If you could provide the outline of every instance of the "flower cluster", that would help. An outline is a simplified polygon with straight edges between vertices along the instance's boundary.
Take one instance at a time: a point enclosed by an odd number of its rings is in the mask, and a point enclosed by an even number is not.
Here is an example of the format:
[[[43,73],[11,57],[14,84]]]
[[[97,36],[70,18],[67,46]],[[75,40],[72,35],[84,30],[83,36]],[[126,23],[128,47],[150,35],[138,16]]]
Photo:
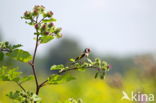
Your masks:
[[[21,18],[25,19],[27,24],[34,26],[34,27],[36,30],[34,34],[37,35],[38,35],[40,43],[46,43],[55,38],[61,38],[62,36],[61,31],[62,29],[55,26],[54,23],[56,20],[57,19],[53,18],[53,12],[51,11],[46,11],[44,6],[40,5],[42,6],[37,5],[36,7],[35,5],[32,11],[27,11],[25,12],[23,17]]]

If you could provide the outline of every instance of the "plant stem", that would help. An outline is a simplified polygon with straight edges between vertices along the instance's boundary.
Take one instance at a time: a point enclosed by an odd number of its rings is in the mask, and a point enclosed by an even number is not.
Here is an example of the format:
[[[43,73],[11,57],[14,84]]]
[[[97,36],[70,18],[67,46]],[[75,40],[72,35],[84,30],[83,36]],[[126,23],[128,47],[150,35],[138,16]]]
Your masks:
[[[35,59],[38,46],[39,36],[38,34],[36,37],[36,40],[37,38],[35,48],[32,61],[31,66],[32,66],[33,74],[35,79],[36,87],[36,93],[38,96],[38,91],[37,93],[38,89],[38,81],[35,69]]]
[[[77,67],[73,68],[67,69],[57,73],[56,74],[60,75],[66,72],[78,69],[80,68],[75,68]],[[39,89],[45,85],[46,82],[47,84],[48,80],[46,80],[44,81],[39,85]],[[95,67],[91,67],[93,66],[89,67],[86,67],[87,69],[92,68],[97,68]]]
[[[17,86],[18,85],[25,93],[26,91],[22,85],[20,83],[16,82]]]
[[[36,73],[35,68],[35,59],[38,46],[39,36],[38,34],[36,37],[36,43],[34,52],[33,56],[32,63],[29,64],[32,66],[33,74],[35,79],[36,87],[36,95],[40,94],[39,93],[39,85]],[[36,101],[33,102],[36,103]],[[37,31],[37,30],[36,29],[36,31]]]

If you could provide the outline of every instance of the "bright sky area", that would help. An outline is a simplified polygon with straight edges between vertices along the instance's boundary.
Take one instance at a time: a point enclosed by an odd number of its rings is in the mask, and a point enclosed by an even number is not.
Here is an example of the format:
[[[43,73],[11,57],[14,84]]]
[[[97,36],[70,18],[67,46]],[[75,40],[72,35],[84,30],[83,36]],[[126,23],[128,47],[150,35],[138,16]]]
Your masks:
[[[153,53],[156,51],[156,0],[0,0],[0,30],[3,34],[4,39],[11,41],[15,43],[20,43],[24,45],[24,49],[33,50],[33,45],[34,41],[32,36],[34,31],[33,27],[30,27],[23,22],[20,18],[25,10],[30,10],[35,5],[44,5],[48,10],[52,10],[55,14],[54,16],[57,20],[57,25],[63,28],[63,32],[64,36],[73,38],[77,38],[80,43],[85,47],[94,48],[94,51],[105,54],[109,53],[122,55],[123,54],[148,53],[148,52]],[[40,50],[43,54],[46,50],[46,49],[54,44],[59,42],[59,40],[56,40],[51,43],[47,45],[42,46]]]

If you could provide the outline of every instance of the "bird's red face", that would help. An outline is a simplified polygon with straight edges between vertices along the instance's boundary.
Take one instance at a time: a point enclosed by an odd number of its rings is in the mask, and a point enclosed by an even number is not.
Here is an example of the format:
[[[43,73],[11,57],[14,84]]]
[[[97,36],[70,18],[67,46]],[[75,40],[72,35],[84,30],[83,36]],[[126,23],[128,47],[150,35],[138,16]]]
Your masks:
[[[90,53],[91,52],[90,48],[86,48],[85,51],[85,53]]]

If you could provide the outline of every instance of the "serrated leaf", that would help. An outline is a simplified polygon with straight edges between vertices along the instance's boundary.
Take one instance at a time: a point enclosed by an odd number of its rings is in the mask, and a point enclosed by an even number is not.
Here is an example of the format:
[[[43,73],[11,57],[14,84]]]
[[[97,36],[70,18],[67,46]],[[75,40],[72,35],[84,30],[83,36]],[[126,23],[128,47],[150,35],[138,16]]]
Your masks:
[[[5,81],[13,81],[18,82],[20,79],[21,72],[16,71],[19,70],[17,68],[13,68],[8,70],[8,68],[4,66],[0,68],[0,80]]]
[[[48,79],[48,83],[51,84],[58,84],[67,82],[75,79],[75,78],[70,75],[60,75],[55,74],[51,75]]]
[[[28,61],[32,60],[32,56],[31,56],[29,52],[28,54],[28,52],[21,49],[17,49],[9,53],[7,53],[7,57],[8,56],[16,60],[23,62],[30,62]]]
[[[46,36],[40,37],[40,43],[46,43],[54,39],[54,37],[50,35]]]
[[[52,19],[46,19],[42,20],[43,23],[47,23],[54,22],[57,20],[54,18],[50,18]]]

